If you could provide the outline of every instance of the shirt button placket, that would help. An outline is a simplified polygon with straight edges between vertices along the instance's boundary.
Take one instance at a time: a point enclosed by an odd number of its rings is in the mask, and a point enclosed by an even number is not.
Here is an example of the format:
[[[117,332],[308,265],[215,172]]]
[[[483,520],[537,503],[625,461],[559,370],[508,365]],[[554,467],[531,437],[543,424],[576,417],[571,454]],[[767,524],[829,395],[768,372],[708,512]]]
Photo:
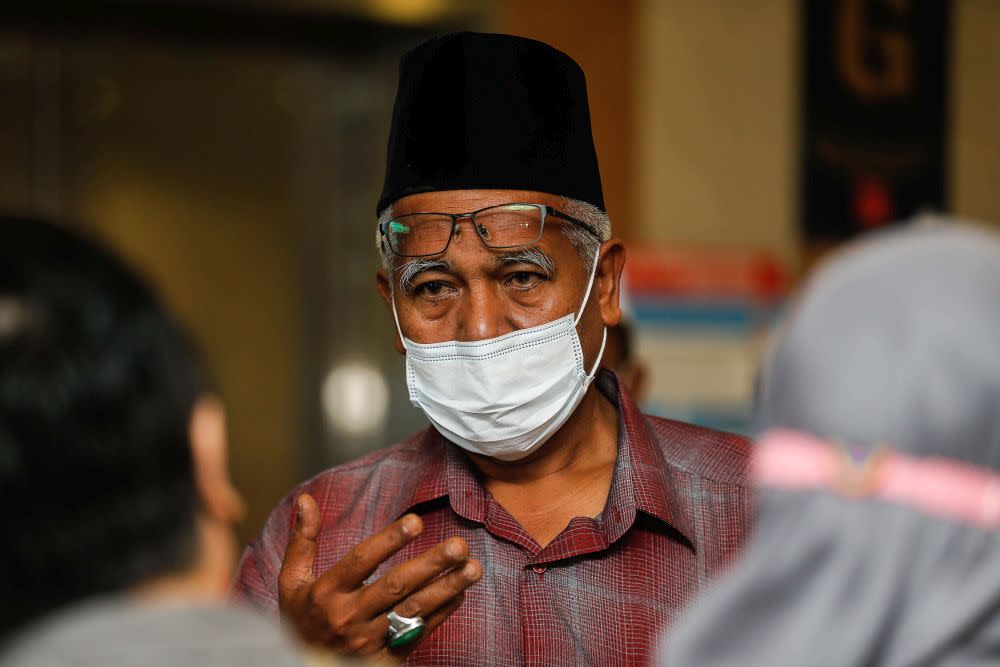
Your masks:
[[[549,621],[554,615],[543,573],[548,568],[544,565],[527,563],[522,571],[521,603],[522,601],[523,664],[527,667],[547,667],[553,664],[570,664],[553,658],[551,642],[545,638],[551,631]]]

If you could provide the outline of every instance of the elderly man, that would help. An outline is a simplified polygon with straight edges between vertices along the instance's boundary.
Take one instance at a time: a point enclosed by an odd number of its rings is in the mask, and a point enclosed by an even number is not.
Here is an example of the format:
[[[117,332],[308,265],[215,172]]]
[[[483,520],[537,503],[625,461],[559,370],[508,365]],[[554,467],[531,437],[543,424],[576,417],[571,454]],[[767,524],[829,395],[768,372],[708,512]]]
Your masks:
[[[395,320],[411,401],[422,409],[433,427],[360,460],[329,470],[299,487],[276,508],[260,536],[244,553],[236,595],[282,614],[306,638],[346,652],[394,654],[414,664],[557,665],[645,663],[661,633],[740,546],[747,525],[746,442],[738,437],[642,415],[613,374],[599,369],[607,328],[619,322],[619,281],[625,259],[623,244],[611,236],[591,132],[583,71],[567,56],[540,42],[511,36],[463,33],[430,40],[403,57],[389,146],[385,187],[378,204],[378,247],[385,262],[377,286]]]

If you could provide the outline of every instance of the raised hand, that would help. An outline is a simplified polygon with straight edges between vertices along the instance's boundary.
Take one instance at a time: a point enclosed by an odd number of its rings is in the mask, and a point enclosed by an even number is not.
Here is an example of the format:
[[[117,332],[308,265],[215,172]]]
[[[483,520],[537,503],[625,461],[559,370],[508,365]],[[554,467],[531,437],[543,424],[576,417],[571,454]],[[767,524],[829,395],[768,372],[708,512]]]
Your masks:
[[[420,534],[424,526],[417,515],[407,514],[382,531],[358,544],[319,578],[313,572],[321,516],[315,500],[306,493],[297,498],[298,509],[295,527],[287,547],[278,580],[280,611],[306,641],[324,645],[342,654],[374,655],[381,654],[401,657],[413,649],[416,643],[397,649],[390,649],[386,646],[388,626],[387,613],[391,610],[404,617],[421,616],[426,624],[422,638],[429,635],[460,606],[466,589],[482,577],[482,569],[478,562],[470,557],[467,543],[458,536],[445,540],[411,560],[393,567],[382,577],[368,585],[363,583],[382,563]]]

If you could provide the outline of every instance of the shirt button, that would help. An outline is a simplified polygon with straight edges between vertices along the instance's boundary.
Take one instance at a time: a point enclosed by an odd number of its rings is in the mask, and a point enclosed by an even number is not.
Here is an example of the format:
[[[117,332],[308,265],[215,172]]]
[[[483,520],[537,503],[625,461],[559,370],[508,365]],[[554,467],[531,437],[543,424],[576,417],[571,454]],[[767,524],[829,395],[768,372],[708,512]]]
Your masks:
[[[532,569],[536,574],[541,574],[545,572],[547,568],[545,566],[537,565],[536,565],[532,567]]]

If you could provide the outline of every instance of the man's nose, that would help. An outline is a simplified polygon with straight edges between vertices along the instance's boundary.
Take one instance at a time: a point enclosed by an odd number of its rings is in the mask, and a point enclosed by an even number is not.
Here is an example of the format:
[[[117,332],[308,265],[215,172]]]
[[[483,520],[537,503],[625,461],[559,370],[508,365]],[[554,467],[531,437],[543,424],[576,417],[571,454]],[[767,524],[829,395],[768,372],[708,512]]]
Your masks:
[[[467,298],[463,300],[459,314],[458,329],[458,340],[465,341],[474,341],[492,338],[508,333],[513,330],[509,322],[506,304],[496,290],[484,285],[472,285],[469,290]]]

